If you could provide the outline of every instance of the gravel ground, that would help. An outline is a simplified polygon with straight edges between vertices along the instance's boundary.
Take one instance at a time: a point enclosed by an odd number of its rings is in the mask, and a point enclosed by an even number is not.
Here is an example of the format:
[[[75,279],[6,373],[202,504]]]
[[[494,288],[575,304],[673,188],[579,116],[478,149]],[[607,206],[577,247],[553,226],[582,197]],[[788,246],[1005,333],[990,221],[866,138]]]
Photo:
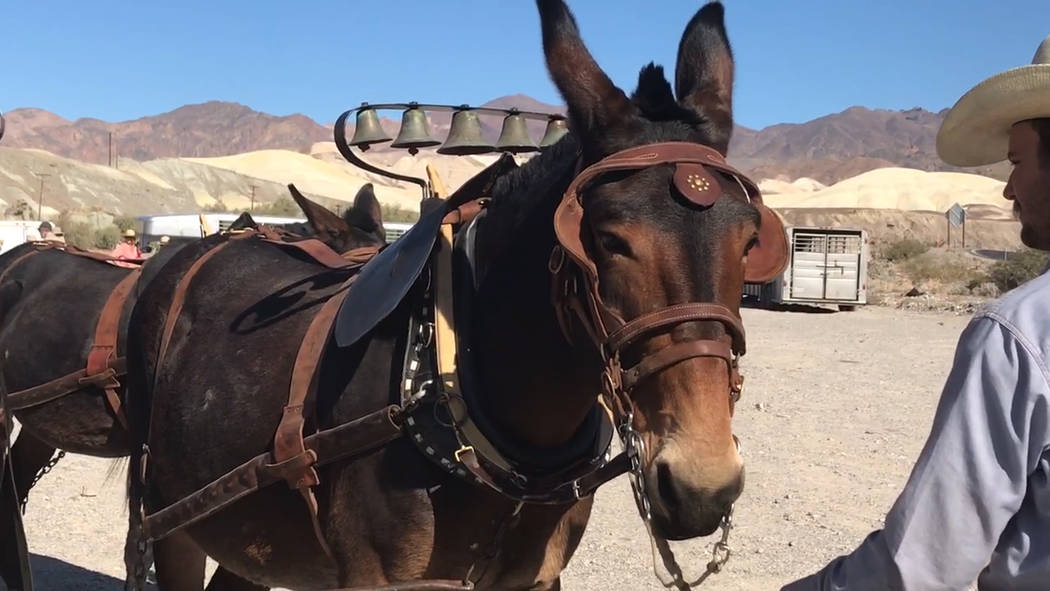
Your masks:
[[[969,316],[942,312],[918,312],[871,306],[847,314],[744,309],[749,351],[743,362],[746,389],[735,420],[735,431],[742,440],[747,468],[747,484],[737,507],[730,543],[734,553],[725,570],[707,584],[724,591],[772,589],[816,570],[836,556],[849,551],[880,523],[903,485],[927,435],[939,392],[949,368],[955,343]],[[69,455],[33,489],[25,520],[38,590],[119,591],[123,577],[122,549],[127,517],[123,502],[124,463]],[[635,509],[625,476],[600,488],[589,528],[562,581],[567,590],[662,589],[652,572],[651,548]],[[709,557],[714,537],[673,545],[687,576],[701,573]]]

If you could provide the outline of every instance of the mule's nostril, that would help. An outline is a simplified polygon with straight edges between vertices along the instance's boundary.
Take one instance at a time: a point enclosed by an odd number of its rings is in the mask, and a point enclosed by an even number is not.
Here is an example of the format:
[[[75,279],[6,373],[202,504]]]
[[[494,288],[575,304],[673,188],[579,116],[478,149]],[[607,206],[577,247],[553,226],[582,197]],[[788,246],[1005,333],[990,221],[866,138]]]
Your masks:
[[[659,462],[657,466],[657,480],[660,497],[664,504],[670,509],[677,508],[680,503],[674,484],[669,464],[664,462]]]

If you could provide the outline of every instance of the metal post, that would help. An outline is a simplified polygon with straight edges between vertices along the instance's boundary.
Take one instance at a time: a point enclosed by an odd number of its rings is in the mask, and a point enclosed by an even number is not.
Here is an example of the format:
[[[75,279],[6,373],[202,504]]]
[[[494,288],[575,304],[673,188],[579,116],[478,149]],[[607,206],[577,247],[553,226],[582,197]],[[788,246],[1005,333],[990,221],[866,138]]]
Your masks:
[[[256,185],[252,184],[251,187],[251,203],[250,212],[254,212],[255,195]]]
[[[51,175],[47,173],[35,173],[40,179],[40,185],[38,199],[38,220],[42,220],[42,204],[43,196],[44,178]]]

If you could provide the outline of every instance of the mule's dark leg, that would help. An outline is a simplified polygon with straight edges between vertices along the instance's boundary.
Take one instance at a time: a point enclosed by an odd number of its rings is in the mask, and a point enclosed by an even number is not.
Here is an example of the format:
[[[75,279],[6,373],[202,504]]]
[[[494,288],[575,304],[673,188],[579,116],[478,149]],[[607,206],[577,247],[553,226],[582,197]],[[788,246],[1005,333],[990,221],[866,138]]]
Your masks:
[[[29,493],[28,488],[37,474],[49,461],[55,452],[55,448],[35,437],[22,428],[11,450],[11,458],[16,487],[19,495],[24,497]]]
[[[12,485],[10,466],[0,466],[4,468],[0,474],[0,576],[7,589],[16,590],[29,589],[31,574],[23,569],[22,556],[27,555],[24,538],[21,533],[20,510],[19,500]]]
[[[0,506],[5,509],[0,511],[0,532],[4,532],[0,537],[0,574],[11,588],[17,588],[16,582],[21,580],[18,555],[12,545],[16,543],[15,538],[7,532],[14,532],[19,518],[13,511],[20,511],[20,498],[9,498],[16,495],[20,497],[26,496],[28,487],[40,469],[46,465],[55,451],[53,447],[34,437],[23,429],[11,449],[8,460],[11,464],[11,471],[4,470]],[[10,483],[12,473],[16,485],[13,489]]]
[[[200,591],[204,590],[205,553],[183,532],[178,532],[153,543],[154,562],[156,569],[157,580],[160,591]]]
[[[219,566],[206,587],[206,591],[269,591],[270,587],[261,586],[244,579]]]

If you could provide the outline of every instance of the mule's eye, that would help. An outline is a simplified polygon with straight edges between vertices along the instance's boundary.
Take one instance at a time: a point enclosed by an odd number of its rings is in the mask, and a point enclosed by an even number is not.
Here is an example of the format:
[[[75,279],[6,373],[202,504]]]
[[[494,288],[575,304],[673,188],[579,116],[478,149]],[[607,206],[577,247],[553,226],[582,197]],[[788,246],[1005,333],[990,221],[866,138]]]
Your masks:
[[[760,245],[759,236],[756,232],[752,237],[748,243],[745,248],[745,256],[755,247]]]
[[[611,255],[618,255],[627,257],[631,256],[631,248],[627,241],[614,233],[602,231],[596,231],[596,237],[598,244],[602,250]]]

